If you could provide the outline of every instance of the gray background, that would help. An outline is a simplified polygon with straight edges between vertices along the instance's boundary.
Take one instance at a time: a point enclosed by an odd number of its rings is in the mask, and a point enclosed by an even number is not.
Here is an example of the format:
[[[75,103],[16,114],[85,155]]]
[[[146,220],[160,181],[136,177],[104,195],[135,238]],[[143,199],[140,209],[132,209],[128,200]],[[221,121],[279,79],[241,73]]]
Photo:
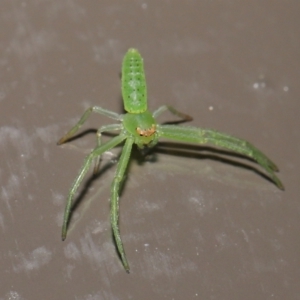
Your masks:
[[[0,158],[0,299],[251,299],[300,299],[299,275],[300,228],[299,207],[299,102],[300,36],[299,1],[181,1],[154,0],[148,1],[2,0],[0,16]],[[142,162],[142,157],[135,150],[121,199],[120,228],[132,273],[126,274],[117,255],[112,239],[109,218],[109,194],[119,147],[103,156],[104,170],[96,180],[89,181],[91,173],[86,178],[87,187],[73,214],[66,241],[62,242],[60,236],[63,212],[68,190],[86,155],[95,145],[95,129],[112,121],[94,114],[82,130],[83,135],[63,146],[57,146],[56,141],[72,126],[87,107],[97,105],[121,113],[120,74],[122,57],[129,47],[138,48],[144,57],[148,87],[149,106],[152,111],[166,102],[195,117],[191,125],[217,129],[251,141],[275,161],[280,168],[279,176],[287,189],[283,193],[268,179],[257,165],[248,160],[207,147],[174,145],[164,142]],[[174,120],[174,116],[167,113],[160,120]]]

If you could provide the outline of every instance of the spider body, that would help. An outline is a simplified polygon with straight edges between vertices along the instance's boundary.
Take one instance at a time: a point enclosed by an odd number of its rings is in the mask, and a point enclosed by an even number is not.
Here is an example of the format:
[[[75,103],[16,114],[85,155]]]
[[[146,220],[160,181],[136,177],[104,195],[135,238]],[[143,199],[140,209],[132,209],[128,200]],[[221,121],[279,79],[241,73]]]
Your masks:
[[[85,159],[84,163],[70,189],[64,215],[62,231],[62,240],[66,238],[68,222],[70,217],[73,199],[76,192],[80,184],[95,160],[95,166],[94,173],[98,171],[100,164],[100,157],[105,152],[124,142],[124,146],[118,162],[116,173],[111,186],[111,196],[110,200],[111,210],[111,221],[114,239],[124,267],[127,272],[129,272],[129,265],[125,253],[121,238],[118,224],[119,208],[119,194],[120,186],[125,174],[133,144],[135,144],[141,149],[146,146],[151,147],[155,146],[160,138],[165,138],[182,142],[201,144],[211,144],[249,157],[256,161],[269,175],[273,181],[280,189],[284,189],[282,184],[275,174],[278,169],[276,165],[263,153],[247,141],[214,130],[197,128],[188,126],[168,125],[161,125],[156,122],[156,119],[159,115],[167,110],[186,121],[192,120],[191,117],[178,111],[171,106],[164,105],[160,107],[152,113],[148,111],[147,106],[146,81],[143,66],[143,59],[137,50],[132,48],[127,51],[123,60],[122,69],[122,94],[124,103],[124,107],[127,113],[121,115],[97,106],[94,106],[86,110],[80,119],[71,130],[58,141],[58,146],[74,136],[74,135],[87,119],[92,112],[101,114],[118,121],[120,123],[105,125],[99,128],[97,132],[97,145]],[[110,131],[120,131],[119,135],[116,136],[106,143],[102,144],[101,139],[101,133]]]

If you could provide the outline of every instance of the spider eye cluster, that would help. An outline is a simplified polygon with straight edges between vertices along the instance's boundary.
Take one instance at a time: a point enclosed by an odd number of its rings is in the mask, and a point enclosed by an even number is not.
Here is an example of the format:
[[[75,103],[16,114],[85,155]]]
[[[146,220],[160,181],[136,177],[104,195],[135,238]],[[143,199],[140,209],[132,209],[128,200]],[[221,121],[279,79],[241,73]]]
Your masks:
[[[139,127],[136,128],[136,132],[141,136],[148,137],[153,135],[156,131],[156,125],[154,124],[152,124],[150,128],[146,129],[142,129]]]

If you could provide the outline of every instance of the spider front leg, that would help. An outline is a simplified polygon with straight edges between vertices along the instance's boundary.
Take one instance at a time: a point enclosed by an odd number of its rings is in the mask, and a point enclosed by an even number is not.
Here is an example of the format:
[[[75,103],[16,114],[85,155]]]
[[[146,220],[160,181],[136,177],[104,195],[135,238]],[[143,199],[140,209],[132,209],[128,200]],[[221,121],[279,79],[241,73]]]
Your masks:
[[[65,240],[67,233],[67,228],[70,215],[72,206],[72,201],[77,190],[79,186],[90,167],[95,158],[105,152],[113,148],[117,145],[121,143],[126,137],[125,135],[120,134],[104,144],[99,147],[97,147],[86,157],[83,165],[79,172],[79,173],[72,185],[69,192],[64,214],[62,230],[62,240]]]
[[[117,166],[117,170],[111,187],[111,221],[114,238],[116,243],[117,249],[121,257],[122,262],[125,269],[129,274],[129,265],[126,257],[121,238],[118,224],[119,214],[119,196],[120,186],[124,176],[128,163],[130,156],[131,151],[134,140],[132,137],[128,137],[126,141],[120,158]]]
[[[236,152],[249,157],[256,161],[259,165],[267,171],[271,178],[278,187],[283,190],[284,186],[274,172],[277,172],[278,170],[277,166],[263,153],[258,149],[250,143],[246,141],[214,130],[204,129],[193,127],[189,127],[169,125],[158,125],[157,129],[159,137],[163,137],[179,141],[186,142],[202,144],[212,144],[220,147],[226,149]]]

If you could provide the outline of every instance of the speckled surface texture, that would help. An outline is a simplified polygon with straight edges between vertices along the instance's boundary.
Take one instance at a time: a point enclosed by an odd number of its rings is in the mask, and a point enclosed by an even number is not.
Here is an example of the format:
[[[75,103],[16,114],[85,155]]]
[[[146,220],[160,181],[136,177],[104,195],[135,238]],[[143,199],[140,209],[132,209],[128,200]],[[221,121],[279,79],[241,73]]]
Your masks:
[[[63,299],[90,300],[147,299],[229,299],[299,299],[300,258],[299,173],[300,167],[299,100],[300,96],[299,73],[300,22],[298,1],[173,1],[108,1],[42,0],[20,1],[2,0],[0,16],[0,183],[0,299],[34,300]],[[109,192],[120,147],[104,155],[102,165],[104,169],[95,180],[91,180],[91,172],[87,177],[73,214],[66,241],[62,242],[60,237],[63,213],[68,191],[86,155],[96,145],[95,129],[112,121],[94,114],[83,128],[79,137],[60,147],[55,143],[78,119],[88,106],[98,105],[122,114],[120,71],[123,56],[129,47],[138,48],[144,58],[148,88],[149,106],[151,111],[164,104],[170,104],[194,117],[191,125],[216,129],[249,140],[274,160],[280,168],[279,176],[287,190],[281,191],[268,179],[257,165],[246,159],[208,147],[180,145],[164,142],[143,160],[139,152],[134,151],[120,202],[120,228],[131,270],[130,274],[125,273],[113,244],[109,219]],[[167,113],[159,119],[163,122],[175,118]]]

